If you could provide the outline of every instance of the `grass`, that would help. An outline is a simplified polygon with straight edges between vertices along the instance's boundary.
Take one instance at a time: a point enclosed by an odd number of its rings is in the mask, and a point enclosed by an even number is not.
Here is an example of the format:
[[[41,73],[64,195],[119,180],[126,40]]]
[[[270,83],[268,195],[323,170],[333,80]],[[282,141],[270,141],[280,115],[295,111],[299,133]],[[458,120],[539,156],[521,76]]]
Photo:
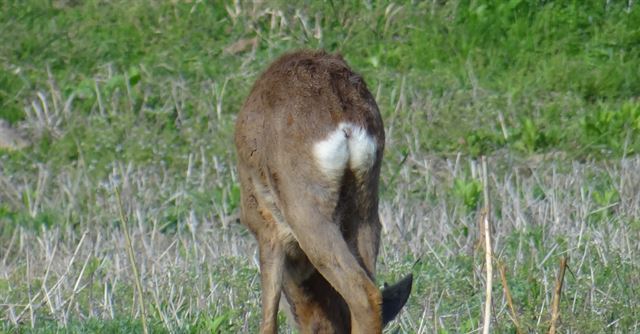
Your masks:
[[[258,73],[276,56],[291,49],[305,47],[340,51],[354,68],[364,76],[381,109],[388,137],[383,169],[381,215],[385,227],[379,261],[379,282],[392,281],[413,270],[416,288],[407,307],[388,332],[427,333],[471,332],[481,327],[484,293],[484,255],[478,245],[477,215],[482,203],[482,186],[475,158],[488,155],[495,260],[503,264],[519,322],[526,333],[547,331],[559,258],[569,256],[557,330],[568,333],[635,332],[639,331],[640,203],[637,193],[640,141],[640,9],[632,2],[449,1],[445,2],[377,1],[251,3],[211,1],[55,1],[33,0],[0,3],[0,117],[22,132],[31,145],[18,151],[0,150],[0,332],[140,332],[142,328],[134,275],[127,256],[115,190],[118,186],[141,280],[148,325],[152,332],[255,332],[259,324],[259,285],[255,240],[236,221],[239,197],[231,142],[234,118]],[[516,332],[497,272],[493,283],[492,328],[495,332]]]

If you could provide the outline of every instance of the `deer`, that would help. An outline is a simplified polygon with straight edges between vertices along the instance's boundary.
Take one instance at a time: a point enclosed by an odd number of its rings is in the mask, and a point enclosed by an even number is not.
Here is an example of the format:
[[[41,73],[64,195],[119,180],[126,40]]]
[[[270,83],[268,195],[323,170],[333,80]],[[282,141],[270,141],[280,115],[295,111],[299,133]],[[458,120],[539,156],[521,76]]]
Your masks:
[[[381,333],[385,324],[395,318],[407,301],[413,281],[411,273],[396,284],[380,290],[375,283],[376,262],[381,236],[381,224],[378,211],[380,170],[385,142],[385,132],[378,106],[361,76],[351,70],[341,55],[318,50],[300,50],[279,56],[257,79],[236,118],[234,138],[238,162],[237,168],[240,185],[240,222],[250,230],[258,243],[262,309],[261,334],[278,333],[277,315],[281,304],[291,323],[301,333]]]

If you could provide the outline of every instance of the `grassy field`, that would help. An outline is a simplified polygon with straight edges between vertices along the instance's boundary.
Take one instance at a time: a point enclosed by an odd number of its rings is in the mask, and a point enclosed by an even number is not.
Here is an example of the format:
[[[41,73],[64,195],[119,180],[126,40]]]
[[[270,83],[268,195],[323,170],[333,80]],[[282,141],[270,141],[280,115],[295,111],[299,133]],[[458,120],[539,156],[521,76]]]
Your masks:
[[[378,267],[378,284],[394,281],[411,270],[415,276],[414,291],[404,312],[388,327],[387,333],[469,333],[481,329],[486,280],[484,256],[478,225],[484,185],[490,192],[494,268],[491,330],[497,333],[535,333],[548,331],[560,258],[569,258],[559,308],[559,333],[640,333],[640,110],[640,6],[632,1],[375,1],[270,1],[265,3],[208,1],[121,1],[28,0],[0,2],[0,119],[20,133],[28,144],[23,149],[0,149],[0,333],[141,332],[142,304],[152,332],[254,333],[259,325],[259,275],[255,240],[237,221],[239,195],[232,138],[235,116],[256,77],[276,56],[295,48],[321,48],[341,53],[366,80],[382,111],[387,133],[380,206],[384,229]],[[125,230],[130,234],[142,288],[142,299],[136,292],[134,271],[127,256]],[[487,184],[481,182],[480,156],[488,160]],[[504,291],[509,286],[513,310]],[[282,316],[283,332],[291,332]]]

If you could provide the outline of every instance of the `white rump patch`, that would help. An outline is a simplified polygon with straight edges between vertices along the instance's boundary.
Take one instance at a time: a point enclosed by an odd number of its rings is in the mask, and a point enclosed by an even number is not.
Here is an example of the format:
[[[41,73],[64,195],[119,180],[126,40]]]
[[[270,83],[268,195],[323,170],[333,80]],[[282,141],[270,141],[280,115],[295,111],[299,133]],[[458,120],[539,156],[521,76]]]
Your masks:
[[[365,129],[361,128],[362,127],[350,126],[351,134],[349,138],[348,138],[350,157],[349,163],[351,168],[357,171],[367,171],[372,167],[375,159],[376,149],[376,144],[374,138],[368,135]]]
[[[373,137],[368,134],[365,129],[350,123],[340,123],[337,129],[333,131],[323,140],[316,143],[313,148],[313,154],[321,170],[328,176],[335,179],[341,178],[346,168],[349,167],[356,172],[360,171],[363,172],[371,168],[374,162],[376,151],[376,143]]]
[[[314,144],[313,150],[313,154],[321,170],[327,175],[332,178],[341,178],[345,168],[346,168],[349,161],[349,152],[348,139],[345,132],[341,128],[343,124],[341,124],[339,128],[333,131],[323,140]]]

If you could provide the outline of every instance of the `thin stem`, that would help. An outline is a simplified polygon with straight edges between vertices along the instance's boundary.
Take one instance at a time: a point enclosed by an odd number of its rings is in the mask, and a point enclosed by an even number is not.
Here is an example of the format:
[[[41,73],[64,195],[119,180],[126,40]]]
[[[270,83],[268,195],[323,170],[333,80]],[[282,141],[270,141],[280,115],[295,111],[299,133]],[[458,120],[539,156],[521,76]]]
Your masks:
[[[128,231],[127,220],[123,210],[123,207],[119,190],[117,186],[114,187],[117,201],[119,217],[120,219],[121,227],[124,233],[126,242],[126,248],[131,266],[133,270],[138,298],[141,309],[142,314],[141,321],[142,319],[143,333],[148,334],[148,329],[146,319],[146,312],[145,303],[144,303],[142,286],[140,277],[135,260],[131,239]]]

